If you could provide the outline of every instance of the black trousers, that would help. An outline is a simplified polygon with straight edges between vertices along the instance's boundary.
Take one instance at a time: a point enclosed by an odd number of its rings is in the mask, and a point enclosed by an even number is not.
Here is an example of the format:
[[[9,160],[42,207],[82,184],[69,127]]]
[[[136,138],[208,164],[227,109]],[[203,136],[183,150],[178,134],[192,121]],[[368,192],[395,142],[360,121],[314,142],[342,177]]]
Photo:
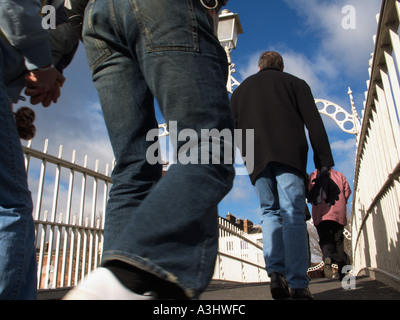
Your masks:
[[[341,225],[334,221],[322,221],[316,228],[320,239],[319,244],[322,251],[324,261],[328,257],[332,259],[332,262],[337,264],[339,268],[339,273],[340,275],[343,267],[350,264],[350,260],[348,256],[344,250],[344,226]]]

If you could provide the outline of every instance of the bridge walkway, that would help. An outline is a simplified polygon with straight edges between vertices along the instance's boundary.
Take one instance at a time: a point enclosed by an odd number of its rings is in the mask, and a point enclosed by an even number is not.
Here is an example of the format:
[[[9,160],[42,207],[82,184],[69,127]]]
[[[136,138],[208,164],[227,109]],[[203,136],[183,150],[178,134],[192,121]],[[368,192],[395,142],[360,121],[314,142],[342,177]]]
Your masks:
[[[312,279],[309,287],[311,292],[316,300],[400,300],[400,292],[395,289],[369,277],[356,277],[355,289],[344,290],[340,282],[336,279]],[[212,281],[205,293],[201,296],[201,300],[234,300],[238,301],[245,300],[273,300],[270,292],[269,283],[261,283],[247,284],[219,281]]]
[[[346,290],[342,288],[341,283],[336,279],[312,279],[310,283],[310,290],[316,300],[339,300],[343,301],[358,300],[400,300],[400,292],[393,288],[369,277],[357,277],[355,283],[355,288]],[[273,300],[270,292],[269,283],[241,283],[218,280],[213,280],[199,300],[218,301],[240,301]],[[40,300],[60,300],[67,293],[68,289],[64,289],[40,291],[38,298]]]

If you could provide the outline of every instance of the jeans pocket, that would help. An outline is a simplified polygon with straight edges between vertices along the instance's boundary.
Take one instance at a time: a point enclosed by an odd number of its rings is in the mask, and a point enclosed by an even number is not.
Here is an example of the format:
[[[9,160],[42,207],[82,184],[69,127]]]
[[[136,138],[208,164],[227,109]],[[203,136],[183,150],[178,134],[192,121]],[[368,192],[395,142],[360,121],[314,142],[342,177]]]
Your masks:
[[[101,7],[99,8],[96,7],[96,0],[90,0],[85,10],[85,13],[83,29],[83,35],[84,43],[86,50],[91,71],[92,71],[102,62],[112,54],[112,52],[109,48],[105,41],[103,41],[100,32],[102,31],[101,27],[105,22],[105,18],[107,16]]]
[[[144,38],[146,49],[148,53],[167,51],[180,51],[199,52],[198,29],[197,22],[193,5],[192,0],[135,0],[130,0],[131,6],[140,29],[141,33]]]

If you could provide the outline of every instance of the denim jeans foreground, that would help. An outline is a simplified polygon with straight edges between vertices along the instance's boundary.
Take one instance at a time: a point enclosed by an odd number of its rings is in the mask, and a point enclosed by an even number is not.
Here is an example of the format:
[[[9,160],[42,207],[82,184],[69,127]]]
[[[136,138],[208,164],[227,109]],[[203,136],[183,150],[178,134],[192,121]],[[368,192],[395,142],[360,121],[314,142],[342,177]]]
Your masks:
[[[270,163],[262,174],[257,178],[255,186],[256,192],[261,204],[262,214],[262,221],[264,252],[267,273],[277,272],[286,277],[289,287],[293,289],[300,288],[307,288],[309,283],[307,272],[309,260],[308,234],[305,219],[305,186],[303,176],[296,170],[282,164],[274,163]]]
[[[20,65],[14,63],[18,57],[5,55],[6,51],[0,42],[0,300],[14,300],[37,299],[37,276],[35,243],[35,232],[32,214],[32,205],[31,194],[28,188],[22,148],[15,123],[4,81],[7,81],[7,74],[16,74],[4,68],[17,68],[23,66],[23,61],[20,57]]]
[[[84,42],[95,85],[97,89],[116,162],[112,175],[113,183],[106,213],[103,264],[111,260],[120,260],[180,286],[189,298],[197,298],[206,288],[213,274],[218,242],[217,207],[219,202],[232,188],[234,169],[232,164],[173,164],[161,180],[161,164],[150,165],[146,160],[146,151],[155,141],[146,141],[147,133],[158,126],[153,105],[156,97],[166,122],[177,121],[179,133],[182,129],[192,128],[200,138],[201,129],[233,130],[233,122],[226,87],[228,69],[226,55],[213,32],[213,22],[198,0],[135,0],[131,1],[97,0],[90,1],[86,9],[83,34]],[[185,143],[177,140],[177,150]]]

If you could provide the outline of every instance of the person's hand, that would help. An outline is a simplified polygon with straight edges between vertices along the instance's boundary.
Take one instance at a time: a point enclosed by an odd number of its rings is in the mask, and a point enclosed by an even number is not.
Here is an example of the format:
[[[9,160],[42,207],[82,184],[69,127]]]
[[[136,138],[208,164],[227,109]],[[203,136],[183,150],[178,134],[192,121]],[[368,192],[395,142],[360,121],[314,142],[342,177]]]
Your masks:
[[[321,204],[323,201],[329,206],[334,205],[339,199],[340,190],[336,183],[330,178],[329,169],[325,167],[322,168],[318,177],[312,181],[314,185],[307,195],[308,202],[317,205]]]
[[[52,102],[56,103],[60,95],[60,90],[65,80],[64,76],[56,69],[53,67],[47,67],[34,70],[30,71],[28,75],[25,76],[25,85],[26,87],[25,94],[31,97],[30,100],[31,104],[35,105],[41,103],[44,107],[48,107]]]

